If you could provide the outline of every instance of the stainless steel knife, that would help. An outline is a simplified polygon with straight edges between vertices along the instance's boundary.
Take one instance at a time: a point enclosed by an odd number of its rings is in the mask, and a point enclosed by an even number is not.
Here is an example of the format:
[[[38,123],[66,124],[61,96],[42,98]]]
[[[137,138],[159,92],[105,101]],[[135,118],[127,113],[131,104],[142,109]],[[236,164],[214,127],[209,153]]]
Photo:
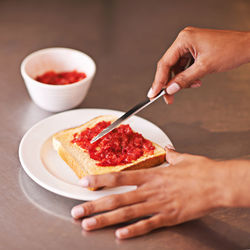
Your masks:
[[[161,97],[166,93],[165,90],[162,90],[157,96],[151,99],[144,100],[144,101],[138,104],[132,108],[127,112],[115,121],[109,126],[106,128],[95,137],[91,140],[91,144],[95,142],[117,127],[123,122],[133,115],[134,115]]]

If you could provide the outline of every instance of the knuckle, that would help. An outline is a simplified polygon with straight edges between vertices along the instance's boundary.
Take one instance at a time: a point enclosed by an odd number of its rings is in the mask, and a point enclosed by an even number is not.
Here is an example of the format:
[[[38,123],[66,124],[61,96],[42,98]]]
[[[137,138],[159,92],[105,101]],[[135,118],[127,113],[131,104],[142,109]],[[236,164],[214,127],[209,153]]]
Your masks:
[[[155,218],[155,224],[159,226],[164,225],[165,220],[166,220],[165,216],[163,214],[159,214],[161,215],[157,216],[157,218]]]
[[[163,68],[168,68],[169,67],[170,68],[172,66],[169,61],[168,59],[167,61],[165,57],[163,57],[158,61],[157,66],[157,70],[159,70]]]
[[[176,199],[175,200],[171,202],[173,203],[168,207],[168,215],[169,215],[167,220],[172,223],[176,223],[177,219],[180,214],[181,210],[181,202]]]
[[[178,37],[182,39],[183,38],[185,38],[189,36],[190,34],[190,30],[186,28],[183,29],[183,31],[182,29],[178,35]]]
[[[127,207],[123,209],[123,213],[122,217],[124,221],[130,220],[130,219],[134,218],[135,214],[135,213],[134,209],[130,207]]]
[[[195,28],[192,26],[187,26],[182,30],[185,31],[183,30],[188,31],[193,31]]]
[[[85,215],[89,215],[93,213],[95,211],[94,206],[92,202],[88,202],[90,203],[85,203],[84,205],[84,209],[85,211],[84,210]]]
[[[180,73],[180,74],[177,75],[175,79],[176,83],[177,81],[181,87],[184,88],[188,87],[188,81],[185,75],[185,74]]]
[[[118,207],[122,204],[122,197],[121,199],[120,195],[113,195],[111,196],[105,201],[109,203],[109,205],[110,209],[114,209]]]
[[[153,230],[155,226],[155,222],[151,219],[147,220],[146,220],[144,224],[144,230],[147,231],[147,232],[152,230],[152,228]]]
[[[114,184],[112,185],[116,185],[120,183],[121,178],[121,174],[119,172],[117,173],[113,173],[109,174],[110,182]]]
[[[103,215],[99,215],[95,217],[96,221],[96,224],[99,226],[106,225],[107,224],[107,220],[105,216]]]
[[[201,72],[203,73],[201,74],[206,73],[209,71],[209,64],[207,60],[199,59],[201,60],[197,60],[197,65],[200,71]]]
[[[157,68],[170,68],[174,65],[172,65],[170,60],[165,57],[167,56],[163,56],[159,61],[157,64]],[[168,49],[166,53],[170,51]]]
[[[186,40],[191,38],[195,29],[195,28],[191,26],[188,26],[186,27],[179,32],[178,37],[178,38],[182,40],[182,39]]]
[[[120,174],[119,172],[117,173],[110,173],[106,174],[106,177],[110,184],[115,185],[119,183],[120,178]]]
[[[157,225],[157,227],[169,226],[168,225],[168,218],[170,217],[169,214],[166,214],[163,213],[159,214],[155,220],[155,225]]]
[[[160,80],[159,79],[158,83],[161,87],[162,86],[166,85],[166,81]]]

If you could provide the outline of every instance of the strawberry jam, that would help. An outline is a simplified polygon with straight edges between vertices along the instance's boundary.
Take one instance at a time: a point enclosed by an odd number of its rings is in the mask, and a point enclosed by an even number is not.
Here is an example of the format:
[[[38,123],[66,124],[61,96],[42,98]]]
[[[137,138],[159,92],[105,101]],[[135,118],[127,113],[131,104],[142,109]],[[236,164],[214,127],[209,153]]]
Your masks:
[[[85,78],[86,78],[86,74],[75,70],[74,71],[66,72],[61,72],[57,73],[53,71],[48,71],[41,75],[36,77],[35,81],[36,80],[42,83],[53,85],[62,85],[71,84],[79,81]]]
[[[140,134],[133,131],[129,125],[121,125],[97,141],[92,144],[89,142],[104,129],[109,126],[111,122],[102,121],[97,124],[92,128],[88,128],[80,133],[74,133],[74,139],[70,142],[75,143],[83,149],[87,151],[92,159],[98,161],[97,165],[102,166],[114,166],[126,164],[131,163],[139,158],[145,154],[153,154],[155,148],[152,143],[152,142],[146,139]]]

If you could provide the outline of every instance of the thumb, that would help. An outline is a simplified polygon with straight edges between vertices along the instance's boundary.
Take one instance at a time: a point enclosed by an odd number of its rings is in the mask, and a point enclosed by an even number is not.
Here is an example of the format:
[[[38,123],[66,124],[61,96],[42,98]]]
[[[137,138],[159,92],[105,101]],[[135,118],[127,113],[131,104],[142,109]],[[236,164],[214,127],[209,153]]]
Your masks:
[[[176,152],[173,146],[172,145],[168,145],[165,147],[166,155],[166,159],[169,164],[174,165],[180,161],[180,159],[181,153]]]
[[[192,84],[192,83],[198,79],[202,78],[203,76],[207,74],[206,70],[204,70],[201,66],[200,67],[196,61],[195,63],[185,70],[174,76],[167,85],[166,92],[170,95],[172,95],[179,91],[180,89],[185,88],[189,88]]]

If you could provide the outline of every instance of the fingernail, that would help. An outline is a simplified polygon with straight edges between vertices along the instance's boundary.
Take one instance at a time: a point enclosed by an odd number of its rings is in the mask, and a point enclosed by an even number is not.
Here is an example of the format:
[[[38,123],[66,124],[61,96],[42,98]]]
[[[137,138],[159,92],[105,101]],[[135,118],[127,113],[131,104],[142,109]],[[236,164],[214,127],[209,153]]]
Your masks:
[[[195,83],[191,85],[190,88],[196,88],[201,87],[201,84],[199,83]]]
[[[147,97],[149,98],[153,98],[154,97],[154,93],[152,88],[150,88],[150,90],[148,92]]]
[[[89,185],[89,180],[85,178],[81,178],[83,179],[80,179],[79,184],[80,185],[84,187],[88,187]]]
[[[180,86],[176,83],[175,82],[171,84],[166,90],[169,95],[173,95],[174,94],[180,90]]]
[[[84,208],[81,206],[75,206],[77,207],[73,207],[71,211],[71,213],[72,217],[77,218],[82,217],[84,214]]]
[[[168,144],[164,147],[171,150],[175,150],[174,146],[170,144]]]
[[[123,228],[125,229],[121,229],[117,230],[115,234],[116,234],[116,237],[121,238],[123,236],[124,236],[128,235],[129,231],[127,228]]]
[[[82,227],[87,229],[92,227],[97,224],[97,222],[95,218],[88,218],[90,219],[86,219],[82,221]]]

